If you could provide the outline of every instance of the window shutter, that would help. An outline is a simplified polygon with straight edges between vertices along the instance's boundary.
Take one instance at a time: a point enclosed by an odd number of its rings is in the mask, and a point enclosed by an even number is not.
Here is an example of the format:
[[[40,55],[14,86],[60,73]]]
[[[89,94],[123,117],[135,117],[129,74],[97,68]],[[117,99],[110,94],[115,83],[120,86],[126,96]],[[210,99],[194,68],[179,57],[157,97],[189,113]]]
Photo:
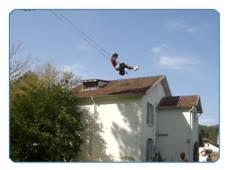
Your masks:
[[[148,103],[147,104],[147,124],[154,124],[154,108],[152,104]]]
[[[155,151],[154,150],[154,141],[150,138],[148,139],[147,140],[147,151],[146,151],[147,153],[146,158],[147,156],[147,161],[152,161],[153,160]]]

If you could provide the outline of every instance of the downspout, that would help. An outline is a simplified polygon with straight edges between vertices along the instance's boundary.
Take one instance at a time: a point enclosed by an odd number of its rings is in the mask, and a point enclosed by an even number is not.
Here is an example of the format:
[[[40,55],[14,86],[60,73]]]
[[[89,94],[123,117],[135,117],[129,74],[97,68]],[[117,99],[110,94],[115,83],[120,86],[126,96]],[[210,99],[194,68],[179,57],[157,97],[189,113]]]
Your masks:
[[[194,106],[187,112],[192,112],[190,111],[194,110],[195,106]]]
[[[188,159],[189,157],[191,161],[191,154],[192,155],[192,159],[193,161],[193,157],[192,153],[193,155],[193,152],[191,151],[193,147],[192,135],[193,127],[193,113],[194,115],[193,111],[195,108],[195,106],[194,106],[189,110],[188,111],[190,114],[190,131],[189,138],[190,136],[188,145],[189,151]]]
[[[93,104],[92,119],[90,123],[91,123],[90,126],[91,130],[90,131],[90,149],[89,153],[90,157],[90,160],[93,160],[93,134],[94,126],[95,122],[94,122],[96,118],[95,119],[95,115],[97,111],[97,109],[95,101],[93,97],[90,97],[90,98],[93,103]]]
[[[156,102],[154,103],[155,105],[154,109],[155,107],[155,113],[154,111],[155,115],[155,121],[154,119],[155,125],[155,139],[156,137],[155,142],[156,140],[155,154],[157,157],[157,159],[158,159],[159,155],[160,155],[159,150],[159,137],[158,136],[159,132],[159,128],[158,115],[159,117],[158,113],[157,104]],[[157,162],[158,160],[156,160]]]
[[[97,114],[96,116],[97,112],[97,106],[93,97],[90,97],[92,102],[93,102],[93,117],[95,121]]]

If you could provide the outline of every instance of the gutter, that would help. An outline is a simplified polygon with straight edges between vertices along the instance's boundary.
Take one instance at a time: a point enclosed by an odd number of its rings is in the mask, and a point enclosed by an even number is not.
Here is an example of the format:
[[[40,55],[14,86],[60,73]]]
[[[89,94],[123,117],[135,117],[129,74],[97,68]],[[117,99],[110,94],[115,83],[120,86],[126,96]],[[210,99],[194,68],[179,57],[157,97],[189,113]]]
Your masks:
[[[104,102],[104,103],[109,101],[110,100],[126,99],[134,99],[142,97],[142,96],[146,94],[144,93],[136,93],[134,94],[127,94],[113,95],[109,95],[95,96],[91,96],[81,97],[77,96],[79,101],[79,102],[83,103],[87,103],[94,104],[95,100],[100,102]]]
[[[187,109],[187,108],[191,110],[194,106],[192,108],[190,107],[186,107],[180,106],[182,107],[178,106],[157,106],[158,110],[167,109],[175,109],[179,108],[183,109]]]

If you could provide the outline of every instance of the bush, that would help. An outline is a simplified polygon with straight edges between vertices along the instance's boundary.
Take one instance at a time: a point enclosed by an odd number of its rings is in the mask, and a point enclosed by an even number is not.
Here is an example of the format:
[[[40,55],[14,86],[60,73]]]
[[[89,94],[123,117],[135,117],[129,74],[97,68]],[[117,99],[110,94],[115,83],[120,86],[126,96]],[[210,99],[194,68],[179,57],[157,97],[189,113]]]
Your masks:
[[[45,86],[40,83],[38,78],[32,73],[27,73],[18,80],[12,82],[11,87],[10,95],[14,102],[10,102],[10,156],[12,160],[17,161],[76,161],[82,142],[81,133],[83,132],[84,128],[81,118],[82,114],[82,110],[78,106],[76,97],[72,95],[69,89],[59,84],[52,84],[48,86]],[[26,81],[32,78],[33,84],[32,88]],[[17,86],[20,84],[27,84],[24,86]],[[17,93],[19,91],[23,92]]]

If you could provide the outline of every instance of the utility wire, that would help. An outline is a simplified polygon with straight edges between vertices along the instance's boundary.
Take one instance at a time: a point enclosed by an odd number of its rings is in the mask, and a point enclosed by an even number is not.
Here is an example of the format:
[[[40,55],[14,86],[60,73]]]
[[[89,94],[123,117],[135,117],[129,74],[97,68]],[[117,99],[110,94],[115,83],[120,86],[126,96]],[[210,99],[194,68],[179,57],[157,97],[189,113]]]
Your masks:
[[[64,23],[66,23],[70,25],[78,32],[79,32],[81,37],[90,45],[98,52],[104,56],[107,60],[111,60],[109,58],[111,54],[109,53],[103,48],[99,45],[87,34],[83,31],[77,26],[73,23],[61,13],[56,11],[50,10],[49,10],[57,19]]]

